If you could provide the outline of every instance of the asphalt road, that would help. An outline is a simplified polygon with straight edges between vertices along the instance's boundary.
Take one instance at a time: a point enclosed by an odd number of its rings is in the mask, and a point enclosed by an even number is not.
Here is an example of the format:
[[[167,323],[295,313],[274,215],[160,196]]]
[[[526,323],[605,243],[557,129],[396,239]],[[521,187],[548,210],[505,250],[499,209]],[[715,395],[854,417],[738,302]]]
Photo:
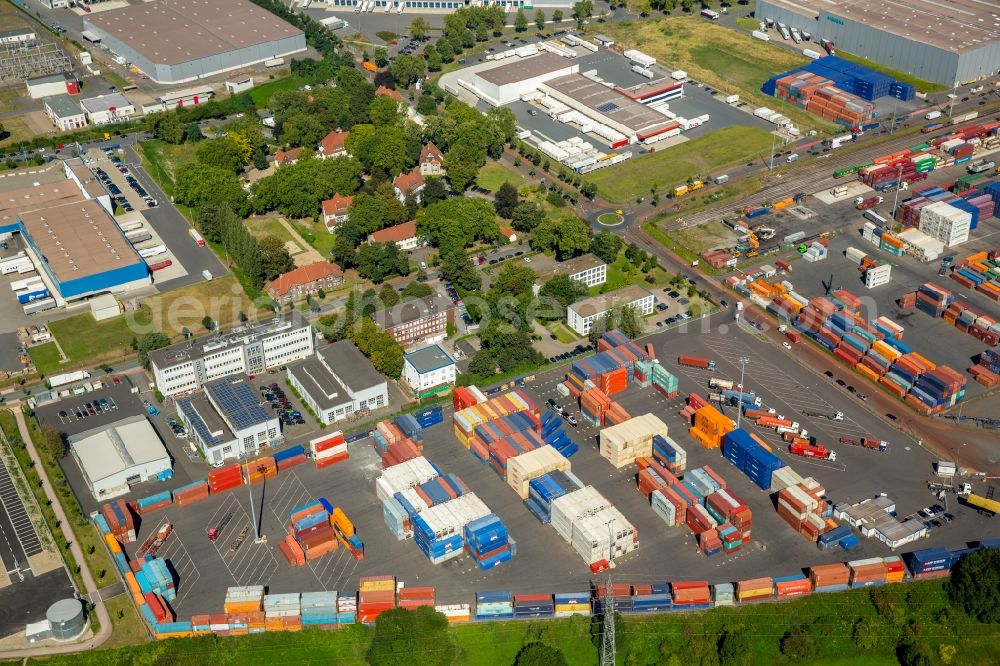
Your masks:
[[[197,246],[189,234],[190,226],[182,215],[170,202],[170,198],[144,170],[142,162],[133,145],[122,144],[130,170],[147,192],[160,203],[157,207],[144,210],[143,214],[169,249],[187,272],[185,276],[157,284],[158,290],[162,292],[203,281],[202,271],[207,270],[215,277],[223,276],[228,272],[211,249]]]

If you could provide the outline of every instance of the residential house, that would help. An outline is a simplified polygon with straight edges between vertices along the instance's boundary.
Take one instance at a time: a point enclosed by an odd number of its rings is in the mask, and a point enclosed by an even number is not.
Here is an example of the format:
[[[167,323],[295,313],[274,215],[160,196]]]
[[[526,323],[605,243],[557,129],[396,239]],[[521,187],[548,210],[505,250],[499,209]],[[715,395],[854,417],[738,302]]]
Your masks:
[[[386,228],[369,235],[368,240],[371,243],[394,243],[402,250],[408,251],[415,249],[421,245],[420,239],[417,233],[415,221],[409,221],[401,224]]]
[[[333,233],[337,225],[347,221],[349,218],[349,209],[353,202],[353,196],[343,196],[338,193],[331,198],[322,202],[322,209],[323,221],[329,233]]]
[[[326,290],[335,288],[343,284],[344,279],[343,272],[339,266],[327,261],[321,261],[297,268],[279,276],[267,285],[266,290],[269,296],[276,302],[280,304],[289,303],[304,298],[308,295],[316,294],[320,289]]]
[[[433,142],[429,142],[422,148],[419,159],[419,171],[422,176],[443,176],[445,173],[443,165],[444,161],[443,155]]]
[[[454,323],[454,305],[449,298],[439,295],[435,295],[398,304],[392,307],[375,312],[372,317],[378,326],[390,333],[396,341],[405,347],[417,344],[431,343],[445,339],[448,325]]]
[[[398,199],[402,202],[406,201],[407,196],[413,195],[418,203],[420,202],[421,194],[426,185],[420,169],[415,169],[410,172],[398,175],[393,181],[394,191]]]
[[[332,157],[345,156],[349,154],[345,145],[349,132],[330,131],[320,142],[317,151],[317,157],[324,159]]]
[[[390,97],[398,102],[402,106],[406,105],[406,101],[403,95],[397,91],[380,85],[375,92],[376,97],[380,97],[385,96]]]
[[[509,243],[515,243],[518,238],[517,234],[512,228],[508,227],[499,227],[499,231],[502,237]]]
[[[304,151],[304,147],[298,147],[285,151],[280,149],[276,151],[274,162],[275,166],[290,165],[296,163]]]

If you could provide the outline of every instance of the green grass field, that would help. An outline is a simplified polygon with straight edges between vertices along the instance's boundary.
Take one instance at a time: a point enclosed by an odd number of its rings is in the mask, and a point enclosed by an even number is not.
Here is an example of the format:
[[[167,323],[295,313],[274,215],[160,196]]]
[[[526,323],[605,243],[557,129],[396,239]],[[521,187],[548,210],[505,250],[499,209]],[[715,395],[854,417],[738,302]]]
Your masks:
[[[933,93],[936,92],[942,92],[948,89],[945,85],[924,80],[869,60],[863,57],[842,51],[837,48],[836,55],[846,60],[857,63],[892,76],[896,80],[914,85],[918,91]]]
[[[250,232],[259,240],[267,236],[274,236],[278,238],[283,242],[294,241],[291,235],[278,219],[274,218],[251,217],[244,221]]]
[[[319,222],[311,222],[307,219],[302,219],[289,221],[303,239],[323,255],[328,258],[333,248],[336,238],[335,234],[330,234],[323,223]]]
[[[661,196],[691,178],[704,177],[718,170],[747,161],[770,149],[774,136],[761,128],[746,126],[729,126],[707,135],[588,174],[585,179],[597,185],[599,194],[613,202],[625,202],[641,196],[650,196],[652,186],[656,186]],[[678,202],[686,201],[682,197]]]
[[[67,370],[78,367],[88,367],[104,362],[113,362],[132,354],[131,342],[136,333],[130,328],[128,316],[121,316],[99,322],[94,319],[92,314],[88,312],[79,315],[51,322],[48,327],[57,340],[70,361],[58,367]]]
[[[563,344],[571,344],[576,342],[581,339],[578,335],[561,322],[552,322],[546,326],[547,330],[555,336],[557,341]]]
[[[739,94],[743,100],[758,106],[768,106],[791,118],[801,129],[816,128],[833,130],[832,125],[798,108],[762,93],[760,87],[769,77],[807,63],[807,59],[777,46],[764,43],[746,34],[694,16],[686,16],[593,25],[588,29],[609,35],[627,48],[635,48],[657,58],[663,67],[682,69],[693,79],[717,89],[721,95]]]
[[[306,81],[296,76],[289,75],[282,78],[273,80],[255,87],[251,89],[250,94],[254,102],[258,108],[266,108],[270,99],[275,93],[285,91],[293,91],[305,85]]]
[[[28,352],[37,370],[40,374],[49,375],[58,373],[63,366],[61,362],[60,356],[55,342],[47,342],[40,345],[36,345],[29,348]]]
[[[477,185],[482,188],[494,193],[507,181],[519,189],[524,185],[524,180],[521,175],[498,163],[491,162],[484,165],[480,170],[476,178]]]

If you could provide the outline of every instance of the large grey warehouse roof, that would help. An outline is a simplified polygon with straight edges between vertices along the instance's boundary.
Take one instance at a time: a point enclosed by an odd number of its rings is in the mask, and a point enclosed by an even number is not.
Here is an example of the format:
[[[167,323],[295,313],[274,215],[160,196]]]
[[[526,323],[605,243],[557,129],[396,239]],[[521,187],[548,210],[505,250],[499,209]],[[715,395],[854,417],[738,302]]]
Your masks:
[[[670,118],[643,104],[632,99],[617,91],[580,74],[572,74],[547,81],[539,88],[549,88],[565,95],[636,132],[653,128],[671,122]]]
[[[168,458],[168,454],[153,427],[145,417],[140,415],[131,417],[115,423],[78,434],[69,438],[69,442],[89,479],[95,482],[136,466]]]
[[[273,14],[246,0],[160,0],[154,3],[143,3],[87,16],[87,20],[96,27],[131,47],[154,63],[172,65],[303,34],[300,30]]]
[[[475,75],[484,80],[498,86],[506,85],[529,79],[572,66],[573,60],[548,52],[544,52],[537,55],[525,58],[515,57],[509,60],[505,60],[506,64],[493,68],[478,71]]]
[[[943,3],[936,0],[883,0],[877,3],[870,0],[767,0],[771,4],[810,18],[817,18],[821,11],[909,39],[922,41],[936,47],[954,52],[961,52],[979,48],[988,43],[1000,40],[1000,4],[983,0],[949,0]]]

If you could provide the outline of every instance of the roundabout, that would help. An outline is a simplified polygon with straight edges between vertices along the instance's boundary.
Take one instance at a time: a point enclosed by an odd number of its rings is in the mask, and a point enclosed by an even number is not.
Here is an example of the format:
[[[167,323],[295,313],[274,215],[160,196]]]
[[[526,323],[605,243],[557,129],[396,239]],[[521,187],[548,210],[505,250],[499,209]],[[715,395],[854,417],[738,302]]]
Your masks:
[[[621,210],[611,211],[603,213],[597,217],[598,224],[608,227],[615,227],[621,225],[624,221],[624,217]]]

